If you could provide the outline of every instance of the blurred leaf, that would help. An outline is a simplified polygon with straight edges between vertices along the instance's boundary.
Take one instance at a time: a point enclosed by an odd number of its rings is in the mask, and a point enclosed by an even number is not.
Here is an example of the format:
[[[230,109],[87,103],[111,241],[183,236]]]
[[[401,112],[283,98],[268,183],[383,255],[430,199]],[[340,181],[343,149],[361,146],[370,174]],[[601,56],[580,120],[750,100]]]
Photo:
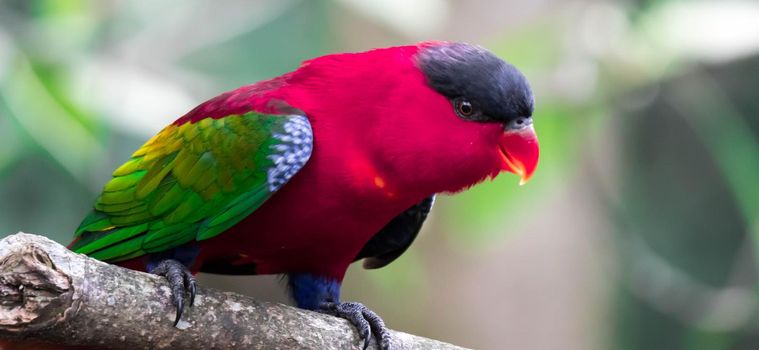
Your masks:
[[[530,25],[514,29],[502,38],[494,41],[487,46],[493,52],[518,68],[531,80],[536,76],[558,65],[563,59],[560,33],[563,29],[549,17]]]
[[[723,90],[708,78],[704,76],[698,85],[691,85],[685,86],[673,92],[674,105],[705,143],[718,167],[727,181],[748,223],[753,226],[753,233],[759,249],[759,190],[758,186],[759,180],[759,137],[751,132],[752,128],[747,121],[747,117],[738,112],[733,103]],[[692,98],[699,95],[704,98]]]
[[[303,60],[329,53],[333,48],[327,14],[325,1],[304,1],[288,8],[285,12],[253,30],[241,33],[223,42],[204,47],[181,59],[180,64],[184,67],[213,74],[216,79],[224,79],[230,88],[248,84],[262,79],[266,79],[296,69]],[[294,40],[292,33],[298,33],[298,40]]]
[[[5,102],[9,116],[15,120],[25,133],[67,170],[78,178],[84,178],[92,161],[103,155],[105,150],[96,137],[81,121],[81,119],[70,113],[65,106],[60,104],[50,90],[51,81],[45,79],[51,75],[40,76],[34,71],[31,63],[22,55],[18,54],[5,80],[0,83],[0,98]]]
[[[736,338],[728,332],[720,333],[710,332],[706,332],[698,330],[692,330],[687,336],[686,348],[693,350],[722,350],[733,349],[733,346],[736,342]]]
[[[51,15],[55,16],[60,15],[68,15],[86,12],[92,8],[92,0],[38,0],[31,2],[36,10],[35,12],[41,15]]]
[[[9,114],[2,98],[0,98],[0,179],[1,181],[7,172],[13,165],[15,161],[22,157],[23,153],[22,141],[16,131],[17,126],[9,117],[5,117]]]

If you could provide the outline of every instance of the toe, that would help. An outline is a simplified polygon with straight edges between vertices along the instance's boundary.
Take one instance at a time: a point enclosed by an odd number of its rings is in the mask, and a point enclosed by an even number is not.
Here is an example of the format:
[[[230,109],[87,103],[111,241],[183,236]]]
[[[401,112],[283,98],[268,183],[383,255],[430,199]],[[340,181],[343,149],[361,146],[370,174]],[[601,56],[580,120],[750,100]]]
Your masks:
[[[183,314],[185,303],[185,296],[189,291],[190,297],[189,304],[193,306],[197,288],[195,279],[186,267],[177,261],[173,260],[164,260],[155,267],[151,272],[158,275],[164,276],[168,282],[171,290],[171,300],[176,309],[176,315],[174,323],[176,327]]]
[[[370,326],[378,341],[380,349],[390,349],[391,339],[390,334],[381,317],[380,317],[374,312],[368,308],[364,308],[363,313],[365,319]]]
[[[385,350],[391,348],[391,339],[390,334],[381,318],[375,313],[362,304],[354,302],[346,302],[344,303],[325,303],[321,309],[322,312],[328,313],[349,320],[356,328],[360,337],[363,341],[363,349],[367,349],[373,332],[378,342],[379,348]]]
[[[189,271],[185,271],[185,285],[187,288],[189,292],[190,296],[189,305],[193,307],[196,294],[197,286],[197,282],[195,278]]]

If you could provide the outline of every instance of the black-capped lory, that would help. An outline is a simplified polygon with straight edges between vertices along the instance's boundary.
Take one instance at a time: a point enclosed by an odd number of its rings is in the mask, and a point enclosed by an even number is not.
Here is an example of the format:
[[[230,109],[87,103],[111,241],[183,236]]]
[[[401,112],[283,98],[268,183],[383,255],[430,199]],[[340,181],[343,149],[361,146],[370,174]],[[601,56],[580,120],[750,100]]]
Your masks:
[[[298,69],[275,78],[231,90],[201,104],[159,132],[117,169],[76,232],[70,249],[104,261],[165,276],[170,283],[177,312],[175,323],[181,318],[187,293],[190,306],[195,296],[195,272],[226,274],[285,274],[293,299],[299,307],[345,317],[357,327],[366,347],[373,332],[382,348],[390,347],[390,337],[380,317],[360,303],[340,301],[340,285],[350,263],[363,259],[365,268],[381,268],[401,255],[416,237],[438,193],[458,192],[504,171],[519,174],[522,184],[530,178],[537,165],[539,149],[532,122],[534,98],[526,78],[514,67],[480,46],[462,43],[426,42],[415,45],[385,48],[358,53],[333,54],[305,61]]]

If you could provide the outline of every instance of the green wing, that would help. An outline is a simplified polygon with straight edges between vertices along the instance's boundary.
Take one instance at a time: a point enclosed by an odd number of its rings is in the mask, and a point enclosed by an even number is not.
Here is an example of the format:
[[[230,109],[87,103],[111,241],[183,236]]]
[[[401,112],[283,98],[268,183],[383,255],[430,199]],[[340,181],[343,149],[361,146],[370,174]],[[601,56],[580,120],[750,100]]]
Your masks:
[[[117,169],[97,200],[93,211],[85,218],[76,232],[76,238],[70,248],[76,252],[86,254],[103,261],[122,261],[153,252],[160,252],[194,240],[204,240],[215,236],[231,227],[258,208],[305,164],[310,156],[313,144],[310,125],[306,117],[298,115],[270,115],[251,112],[243,115],[232,115],[218,119],[204,119],[200,121],[168,126],[134,153],[129,161]]]

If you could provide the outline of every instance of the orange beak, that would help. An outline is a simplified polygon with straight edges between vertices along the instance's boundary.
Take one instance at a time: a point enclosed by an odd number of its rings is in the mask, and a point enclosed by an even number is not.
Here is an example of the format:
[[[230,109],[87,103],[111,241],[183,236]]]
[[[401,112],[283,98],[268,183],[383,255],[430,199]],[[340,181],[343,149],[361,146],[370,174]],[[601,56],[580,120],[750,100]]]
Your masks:
[[[527,183],[536,169],[539,157],[539,149],[537,136],[532,125],[527,126],[516,130],[510,129],[506,130],[499,139],[499,152],[503,161],[502,166],[503,170],[519,175],[521,178],[520,185]]]

